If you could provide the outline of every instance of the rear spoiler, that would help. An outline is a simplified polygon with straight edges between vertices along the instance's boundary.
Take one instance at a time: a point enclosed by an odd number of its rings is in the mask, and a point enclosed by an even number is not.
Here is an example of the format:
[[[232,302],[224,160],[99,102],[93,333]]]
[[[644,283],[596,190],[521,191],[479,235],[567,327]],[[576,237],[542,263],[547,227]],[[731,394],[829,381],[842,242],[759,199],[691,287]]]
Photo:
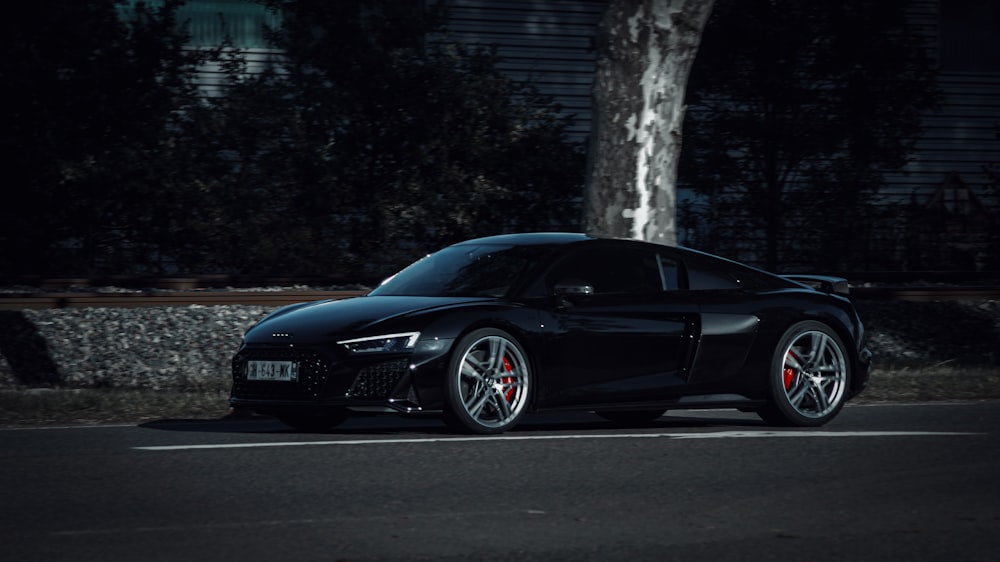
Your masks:
[[[791,275],[782,275],[783,278],[802,284],[806,285],[818,291],[830,294],[836,294],[848,296],[850,292],[848,281],[846,279],[832,276],[793,274]]]

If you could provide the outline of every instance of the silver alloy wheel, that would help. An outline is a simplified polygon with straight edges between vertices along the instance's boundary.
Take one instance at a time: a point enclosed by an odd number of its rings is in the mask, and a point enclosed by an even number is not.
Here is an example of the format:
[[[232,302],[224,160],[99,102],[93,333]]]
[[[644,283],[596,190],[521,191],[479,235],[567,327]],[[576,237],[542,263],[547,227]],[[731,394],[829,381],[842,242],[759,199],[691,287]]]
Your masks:
[[[451,369],[450,390],[452,413],[465,428],[480,433],[496,433],[513,427],[525,409],[529,399],[530,386],[530,368],[522,350],[512,337],[502,331],[486,329],[474,332],[462,340]]]
[[[835,412],[842,405],[848,380],[848,368],[842,347],[836,339],[824,331],[816,330],[807,330],[795,336],[784,352],[784,359],[781,372],[781,381],[787,403],[795,412],[806,418],[821,419]]]

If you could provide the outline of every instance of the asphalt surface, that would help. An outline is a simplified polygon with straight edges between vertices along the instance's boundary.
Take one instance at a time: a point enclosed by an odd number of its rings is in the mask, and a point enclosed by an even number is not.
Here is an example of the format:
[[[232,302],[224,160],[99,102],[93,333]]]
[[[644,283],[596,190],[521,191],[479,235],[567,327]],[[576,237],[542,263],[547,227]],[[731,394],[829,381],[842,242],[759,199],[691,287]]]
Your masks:
[[[1000,401],[956,404],[849,406],[830,424],[817,430],[777,430],[762,425],[754,415],[718,411],[672,413],[652,424],[618,428],[589,415],[537,416],[503,436],[487,438],[451,435],[437,421],[376,418],[353,420],[332,433],[296,434],[273,420],[166,420],[138,425],[0,430],[0,561],[103,560],[716,560],[1000,560]]]

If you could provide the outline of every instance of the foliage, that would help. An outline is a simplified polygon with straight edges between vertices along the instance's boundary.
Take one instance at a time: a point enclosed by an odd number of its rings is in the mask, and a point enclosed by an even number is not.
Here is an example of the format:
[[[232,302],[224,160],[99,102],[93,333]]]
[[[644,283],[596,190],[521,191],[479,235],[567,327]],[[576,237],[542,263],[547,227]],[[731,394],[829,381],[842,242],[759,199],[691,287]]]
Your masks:
[[[198,62],[196,54],[180,50],[186,38],[173,18],[178,1],[166,1],[157,10],[140,3],[127,19],[116,1],[51,0],[13,3],[0,26],[5,55],[0,62],[0,76],[8,91],[0,134],[0,147],[8,164],[5,171],[6,201],[0,208],[0,271],[50,273],[56,270],[80,273],[99,261],[110,272],[151,260],[155,249],[144,246],[140,234],[157,218],[163,168],[163,153],[170,150],[178,111],[192,103],[194,91],[188,77]]]
[[[527,85],[508,80],[497,69],[498,58],[490,50],[450,44],[437,32],[444,13],[419,3],[382,1],[261,1],[282,14],[282,28],[269,30],[275,53],[264,70],[249,71],[248,57],[228,43],[209,53],[183,48],[185,37],[174,16],[179,0],[158,3],[155,10],[138,3],[131,19],[113,1],[81,3],[66,0],[25,17],[40,28],[12,38],[20,56],[7,57],[3,77],[31,82],[18,90],[25,113],[12,116],[16,126],[2,131],[4,148],[15,154],[14,191],[23,197],[17,207],[3,207],[0,259],[4,272],[74,275],[173,273],[335,274],[356,279],[381,276],[431,249],[467,237],[517,230],[576,228],[584,162],[582,149],[563,139],[567,121],[556,116],[555,107]],[[197,92],[197,69],[216,64],[227,77],[220,96]],[[30,238],[30,247],[14,248],[13,240]],[[50,36],[61,37],[59,45],[48,44]]]
[[[879,212],[869,204],[883,181],[883,171],[900,168],[918,136],[921,113],[936,106],[937,100],[932,67],[922,38],[908,26],[904,0],[825,2],[800,2],[789,0],[718,0],[691,77],[681,180],[698,194],[682,223],[700,247],[746,259],[737,243],[764,238],[766,250],[762,265],[773,270],[785,266],[858,267]]]
[[[991,270],[1000,270],[1000,217],[995,212],[989,223],[987,235],[988,239],[988,246],[986,250],[984,269]],[[995,202],[1000,202],[1000,161],[987,164],[984,169],[988,181],[987,188],[987,194]],[[996,122],[995,126],[996,134],[996,142],[1000,143],[1000,122]]]
[[[498,58],[490,51],[425,39],[438,28],[443,13],[410,2],[323,2],[302,0],[293,4],[272,2],[270,8],[282,7],[283,27],[272,34],[275,48],[284,54],[266,72],[250,76],[233,73],[227,95],[217,100],[216,115],[225,122],[217,129],[224,133],[236,125],[246,132],[219,141],[268,198],[257,202],[252,235],[266,243],[254,257],[280,265],[280,271],[336,273],[346,271],[383,275],[436,247],[470,237],[519,230],[559,228],[574,224],[583,168],[581,148],[563,141],[566,121],[555,117],[554,108],[526,85],[510,81],[496,69]],[[232,263],[239,270],[259,271],[266,263]]]

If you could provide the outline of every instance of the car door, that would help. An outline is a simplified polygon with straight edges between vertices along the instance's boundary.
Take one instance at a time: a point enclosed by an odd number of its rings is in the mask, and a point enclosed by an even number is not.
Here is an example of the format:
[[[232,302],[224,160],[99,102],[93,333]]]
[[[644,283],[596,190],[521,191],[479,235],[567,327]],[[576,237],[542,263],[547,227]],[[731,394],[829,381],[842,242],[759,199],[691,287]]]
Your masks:
[[[736,375],[744,368],[751,348],[758,335],[760,320],[754,312],[762,306],[761,299],[754,290],[758,285],[753,272],[705,258],[697,259],[685,259],[683,268],[686,273],[688,298],[699,307],[698,331],[694,345],[695,350],[689,374],[689,383],[692,387],[707,388],[724,382]]]
[[[554,264],[544,278],[551,299],[545,345],[542,354],[542,374],[537,400],[540,407],[661,400],[686,381],[689,349],[698,310],[677,289],[677,265],[654,251],[623,245],[612,245],[584,247]]]

